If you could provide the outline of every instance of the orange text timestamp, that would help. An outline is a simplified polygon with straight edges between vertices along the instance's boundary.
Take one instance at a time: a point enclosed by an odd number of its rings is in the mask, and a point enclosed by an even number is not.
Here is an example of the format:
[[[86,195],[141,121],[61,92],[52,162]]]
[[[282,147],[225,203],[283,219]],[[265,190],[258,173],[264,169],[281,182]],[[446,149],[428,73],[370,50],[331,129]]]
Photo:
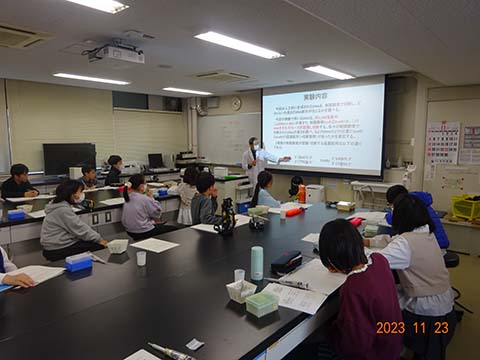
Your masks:
[[[424,322],[415,322],[410,325],[413,328],[410,330],[417,334],[424,334],[428,332],[433,332],[433,334],[448,334],[449,330],[448,323],[446,322],[433,322],[433,328],[429,330],[427,328],[427,324]],[[377,334],[403,334],[410,329],[407,329],[407,325],[403,322],[377,322]]]

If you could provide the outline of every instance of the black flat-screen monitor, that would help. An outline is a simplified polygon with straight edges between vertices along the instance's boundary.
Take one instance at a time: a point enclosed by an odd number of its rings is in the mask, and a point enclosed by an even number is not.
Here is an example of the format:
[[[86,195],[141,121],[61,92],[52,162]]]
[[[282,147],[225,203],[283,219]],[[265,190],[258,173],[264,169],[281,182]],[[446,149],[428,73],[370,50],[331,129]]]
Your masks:
[[[44,160],[44,171],[45,175],[64,175],[69,173],[69,167],[78,167],[86,165],[90,165],[96,167],[96,153],[95,144],[89,143],[65,143],[61,144],[43,144]]]
[[[164,166],[162,154],[148,154],[149,163],[149,167],[152,169],[159,168],[163,168]]]

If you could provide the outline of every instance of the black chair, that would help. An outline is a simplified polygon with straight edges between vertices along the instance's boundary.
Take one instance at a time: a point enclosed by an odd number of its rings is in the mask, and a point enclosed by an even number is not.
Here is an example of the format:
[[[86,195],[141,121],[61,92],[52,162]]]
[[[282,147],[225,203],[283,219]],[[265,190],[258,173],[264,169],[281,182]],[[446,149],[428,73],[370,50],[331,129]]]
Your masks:
[[[453,268],[458,266],[460,262],[460,259],[457,253],[447,250],[446,254],[444,256],[444,261],[447,268]],[[468,312],[468,313],[473,314],[473,312],[458,302],[458,300],[461,296],[461,294],[459,290],[452,286],[453,291],[456,293],[455,298],[455,304],[463,310],[455,310],[459,323],[462,319],[464,314],[464,310]]]

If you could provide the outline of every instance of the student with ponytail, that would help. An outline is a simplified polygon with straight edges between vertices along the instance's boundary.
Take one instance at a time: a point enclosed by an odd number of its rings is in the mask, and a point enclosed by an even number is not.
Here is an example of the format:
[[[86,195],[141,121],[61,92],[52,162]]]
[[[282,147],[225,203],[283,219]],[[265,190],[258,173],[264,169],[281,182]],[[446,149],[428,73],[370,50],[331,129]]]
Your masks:
[[[125,201],[123,208],[122,219],[122,223],[126,230],[128,235],[135,241],[149,238],[167,232],[176,230],[176,227],[167,225],[160,223],[161,211],[160,203],[154,200],[152,193],[148,190],[144,175],[136,174],[129,178],[130,188],[125,186],[123,194]]]
[[[279,208],[281,205],[281,203],[272,197],[268,191],[272,187],[273,183],[273,178],[271,173],[267,171],[261,171],[258,175],[257,183],[255,189],[254,195],[252,199],[251,206],[252,207],[259,205],[263,205],[268,206],[274,208]]]

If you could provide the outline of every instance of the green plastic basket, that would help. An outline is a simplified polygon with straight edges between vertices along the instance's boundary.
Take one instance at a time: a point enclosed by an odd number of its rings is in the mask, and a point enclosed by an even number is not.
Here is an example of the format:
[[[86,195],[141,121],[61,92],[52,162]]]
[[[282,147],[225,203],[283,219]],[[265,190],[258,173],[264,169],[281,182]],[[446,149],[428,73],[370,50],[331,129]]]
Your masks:
[[[455,217],[464,218],[471,221],[475,219],[480,218],[480,201],[466,200],[469,198],[473,197],[473,195],[463,195],[461,196],[455,196],[451,198],[452,206],[452,212]]]

